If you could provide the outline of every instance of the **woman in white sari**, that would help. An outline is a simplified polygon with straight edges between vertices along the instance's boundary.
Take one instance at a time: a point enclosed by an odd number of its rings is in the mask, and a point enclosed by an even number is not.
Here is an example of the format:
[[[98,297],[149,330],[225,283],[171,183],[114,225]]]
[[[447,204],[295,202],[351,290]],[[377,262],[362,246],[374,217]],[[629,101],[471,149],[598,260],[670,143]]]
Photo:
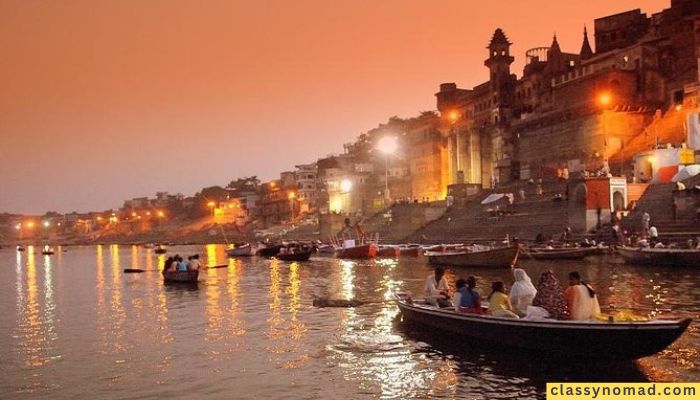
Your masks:
[[[572,320],[589,320],[594,318],[601,313],[600,307],[597,296],[592,287],[584,282],[578,272],[574,271],[569,274],[569,282],[570,286],[566,289],[564,294],[570,311]]]
[[[531,305],[533,300],[537,293],[536,289],[532,283],[530,278],[524,270],[516,267],[513,272],[515,280],[510,291],[510,300],[513,307],[513,311],[522,317],[526,315],[527,308]]]

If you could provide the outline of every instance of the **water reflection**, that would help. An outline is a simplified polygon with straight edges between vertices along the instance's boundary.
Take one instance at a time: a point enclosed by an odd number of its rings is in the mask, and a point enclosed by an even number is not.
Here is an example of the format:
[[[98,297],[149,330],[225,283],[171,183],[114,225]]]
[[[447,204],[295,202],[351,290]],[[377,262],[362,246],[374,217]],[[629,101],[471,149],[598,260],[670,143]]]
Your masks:
[[[294,398],[311,398],[330,393],[347,398],[541,398],[547,380],[581,381],[600,380],[633,381],[653,380],[696,381],[700,374],[698,363],[700,336],[696,322],[678,342],[662,354],[625,365],[601,365],[594,368],[568,367],[535,357],[518,358],[511,352],[500,352],[476,347],[458,338],[438,337],[399,322],[398,310],[390,298],[397,289],[421,293],[426,276],[432,272],[422,260],[344,261],[319,257],[308,262],[290,263],[258,258],[226,259],[222,246],[171,248],[181,254],[202,253],[210,266],[227,261],[227,268],[203,270],[197,292],[163,285],[160,272],[165,256],[132,246],[101,246],[72,249],[62,257],[40,257],[32,247],[25,253],[0,253],[0,261],[10,274],[0,281],[0,307],[17,312],[0,314],[0,323],[14,334],[0,337],[0,361],[6,379],[0,381],[0,393],[25,391],[49,398],[70,398],[89,391],[105,397],[159,398],[199,388],[212,397],[225,397],[242,390],[250,397],[274,397],[282,393]],[[601,303],[669,316],[697,317],[700,312],[700,282],[694,269],[665,268],[639,268],[601,263],[563,263],[556,268],[560,278],[573,269],[582,270],[601,295]],[[512,283],[509,270],[447,270],[450,282],[458,276],[477,275],[482,294],[494,279]],[[364,300],[370,303],[356,308],[312,308],[311,292],[335,298]],[[534,279],[548,265],[532,263],[525,266]],[[123,274],[121,269],[132,266],[150,271],[142,274]]]

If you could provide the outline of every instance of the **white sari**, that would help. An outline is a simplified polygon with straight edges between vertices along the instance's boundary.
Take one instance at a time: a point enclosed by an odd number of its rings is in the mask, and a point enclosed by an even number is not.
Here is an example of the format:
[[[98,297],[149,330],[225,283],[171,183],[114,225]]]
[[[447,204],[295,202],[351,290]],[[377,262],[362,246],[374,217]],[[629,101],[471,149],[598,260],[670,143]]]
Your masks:
[[[599,314],[601,313],[599,302],[596,296],[591,297],[587,287],[584,285],[576,285],[574,287],[576,291],[572,306],[570,310],[572,320],[578,320],[580,321],[593,319]]]
[[[526,316],[528,306],[531,306],[533,300],[537,293],[536,289],[532,283],[530,278],[523,269],[515,268],[513,272],[515,280],[510,291],[510,300],[514,311],[521,316]]]

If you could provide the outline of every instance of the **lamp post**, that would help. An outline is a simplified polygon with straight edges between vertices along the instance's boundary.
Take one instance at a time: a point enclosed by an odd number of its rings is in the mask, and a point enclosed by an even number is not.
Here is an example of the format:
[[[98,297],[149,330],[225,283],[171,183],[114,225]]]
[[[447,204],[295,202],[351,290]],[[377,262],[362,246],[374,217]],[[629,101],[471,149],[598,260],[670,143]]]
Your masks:
[[[392,136],[386,136],[379,140],[377,147],[379,150],[385,154],[385,187],[384,196],[385,200],[390,200],[389,192],[388,179],[389,173],[388,175],[389,156],[395,152],[398,146],[397,142],[397,138]]]

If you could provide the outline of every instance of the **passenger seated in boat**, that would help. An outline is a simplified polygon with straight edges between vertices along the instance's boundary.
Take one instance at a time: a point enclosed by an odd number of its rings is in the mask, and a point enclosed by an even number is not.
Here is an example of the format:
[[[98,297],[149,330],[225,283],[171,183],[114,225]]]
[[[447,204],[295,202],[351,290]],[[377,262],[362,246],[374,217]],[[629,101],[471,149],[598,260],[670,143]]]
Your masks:
[[[537,294],[533,300],[532,306],[528,308],[526,318],[531,319],[537,319],[537,317],[551,318],[559,320],[564,320],[569,319],[570,314],[564,296],[562,287],[558,280],[552,271],[548,270],[541,274],[537,287]]]
[[[454,306],[455,312],[459,312],[459,309],[461,301],[461,289],[465,287],[466,287],[466,280],[461,278],[455,282],[456,290],[454,294],[453,293],[452,303]]]
[[[503,282],[497,281],[492,283],[492,291],[488,298],[489,302],[489,308],[488,310],[490,314],[497,317],[512,318],[519,318],[519,316],[513,312],[512,306],[508,297],[505,293],[505,288]]]
[[[449,291],[447,282],[444,276],[444,268],[439,266],[435,268],[434,275],[427,276],[425,287],[425,299],[427,303],[437,307],[451,307],[452,305],[449,298]]]
[[[186,271],[187,271],[187,264],[183,259],[182,257],[178,256],[177,257],[177,262],[178,262],[177,266],[177,270],[181,272]]]
[[[169,271],[174,271],[173,266],[174,257],[168,257],[164,263],[163,267],[163,271],[166,272],[166,271],[171,272]]]
[[[531,281],[531,279],[523,269],[519,268],[515,268],[513,271],[515,281],[512,286],[509,297],[515,313],[522,317],[526,315],[528,307],[532,305],[532,302],[537,293],[537,290]]]
[[[596,318],[601,312],[598,300],[595,292],[592,287],[584,282],[578,272],[574,271],[569,274],[569,286],[564,293],[568,308],[570,312],[572,320],[587,320]]]
[[[190,271],[196,271],[200,269],[201,268],[201,264],[199,260],[199,254],[195,254],[195,255],[188,257],[188,261],[187,270]]]
[[[476,289],[476,281],[475,277],[471,276],[466,279],[466,286],[460,289],[460,297],[459,312],[464,313],[479,314],[483,314],[483,310],[481,307],[481,300],[480,295]]]

